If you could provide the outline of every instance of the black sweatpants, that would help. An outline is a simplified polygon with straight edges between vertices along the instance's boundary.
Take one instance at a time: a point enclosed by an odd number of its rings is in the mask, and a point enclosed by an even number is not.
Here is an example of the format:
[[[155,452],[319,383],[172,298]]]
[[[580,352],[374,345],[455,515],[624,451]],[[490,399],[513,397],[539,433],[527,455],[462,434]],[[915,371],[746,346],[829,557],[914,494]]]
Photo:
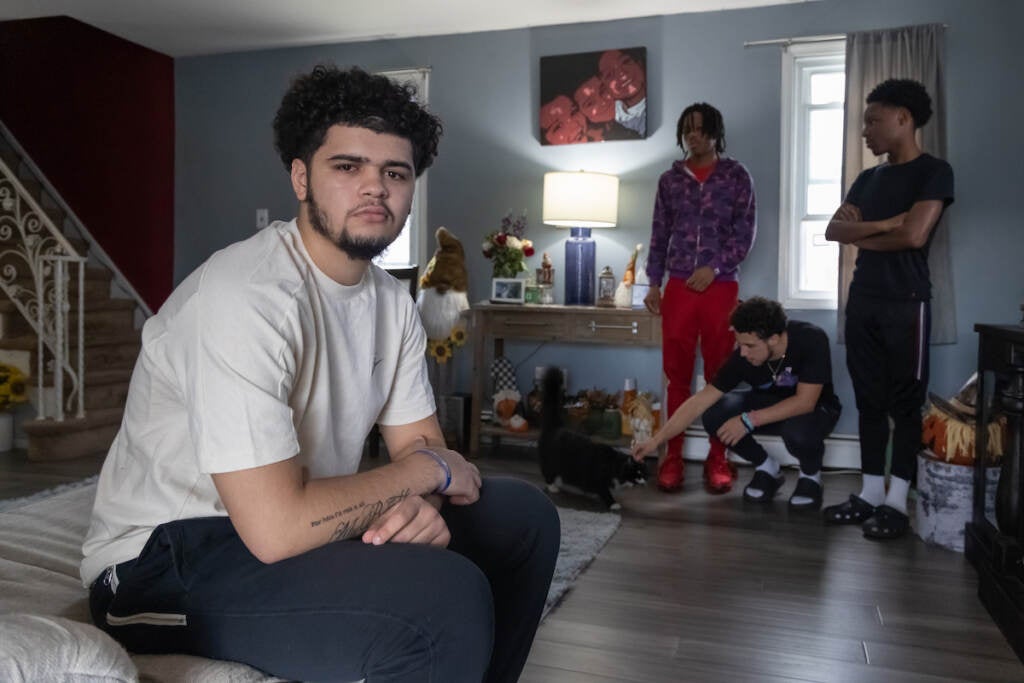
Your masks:
[[[811,412],[760,426],[729,448],[755,466],[761,465],[768,456],[763,446],[754,438],[754,434],[768,434],[780,436],[788,452],[798,459],[802,473],[813,475],[820,471],[825,450],[824,441],[836,425],[841,411],[819,405]],[[778,395],[755,391],[732,391],[724,395],[703,414],[704,427],[708,434],[714,434],[728,420],[744,412],[762,409],[775,404],[781,400]]]
[[[905,301],[881,299],[851,292],[847,305],[845,331],[848,370],[851,377],[859,413],[859,436],[863,474],[884,475],[885,456],[890,434],[889,419],[893,420],[891,475],[913,482],[916,471],[916,455],[921,450],[922,409],[926,399],[929,375],[930,303],[925,301]]]
[[[441,512],[453,537],[448,549],[416,544],[367,545],[356,539],[332,543],[274,564],[263,564],[248,551],[226,516],[175,521],[156,527],[139,557],[107,570],[91,585],[90,602],[93,621],[134,653],[182,653],[242,662],[279,677],[307,681],[422,681],[443,682],[516,681],[526,661],[546,597],[559,547],[560,527],[557,511],[542,491],[517,479],[485,478],[478,503],[468,506],[443,505]]]

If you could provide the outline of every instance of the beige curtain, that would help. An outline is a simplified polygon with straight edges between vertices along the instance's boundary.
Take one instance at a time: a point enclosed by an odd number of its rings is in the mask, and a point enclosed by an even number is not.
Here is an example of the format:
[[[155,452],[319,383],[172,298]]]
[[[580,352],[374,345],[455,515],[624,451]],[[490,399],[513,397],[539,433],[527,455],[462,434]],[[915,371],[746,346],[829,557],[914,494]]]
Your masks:
[[[846,93],[843,178],[844,196],[860,172],[877,164],[879,160],[867,149],[861,136],[863,111],[866,97],[876,85],[889,78],[910,78],[923,83],[932,99],[933,115],[930,121],[918,131],[919,141],[924,151],[946,160],[944,61],[944,30],[941,24],[933,24],[848,34],[847,38],[846,59]],[[955,307],[949,243],[950,226],[947,211],[934,230],[929,256],[929,264],[932,286],[932,343],[956,343]],[[839,296],[837,340],[844,341],[845,309],[856,260],[857,248],[851,245],[841,245],[839,261]]]

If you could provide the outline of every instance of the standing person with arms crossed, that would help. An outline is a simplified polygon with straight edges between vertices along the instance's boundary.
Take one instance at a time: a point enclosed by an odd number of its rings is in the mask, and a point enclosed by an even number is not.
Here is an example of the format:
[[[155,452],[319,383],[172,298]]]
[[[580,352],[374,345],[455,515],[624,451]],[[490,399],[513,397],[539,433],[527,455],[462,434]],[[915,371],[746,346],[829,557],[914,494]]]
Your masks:
[[[737,304],[739,267],[752,246],[756,232],[756,207],[752,177],[739,161],[721,157],[726,148],[724,123],[720,112],[707,103],[696,103],[686,108],[678,119],[676,138],[685,156],[660,177],[653,215],[649,256],[646,271],[652,285],[644,303],[653,314],[662,316],[663,367],[667,380],[667,414],[673,414],[690,396],[698,339],[700,344],[705,379],[709,382],[733,349],[734,341],[728,318]],[[710,493],[724,493],[731,489],[736,473],[727,462],[724,444],[711,434],[710,448],[704,467],[704,480]],[[667,492],[682,489],[684,475],[682,456],[682,434],[668,441],[667,452],[658,469],[658,486]],[[661,286],[666,270],[669,276],[663,296]]]
[[[513,479],[482,479],[476,467],[444,445],[427,376],[424,332],[407,288],[370,261],[399,235],[410,209],[416,177],[433,163],[441,130],[440,121],[414,102],[414,90],[360,70],[320,66],[293,81],[274,119],[275,144],[299,204],[297,220],[279,222],[216,253],[180,284],[143,330],[143,349],[133,373],[124,420],[102,470],[81,570],[95,623],[136,653],[182,653],[243,662],[279,677],[302,680],[435,681],[515,681],[525,663],[547,594],[559,543],[558,513],[539,489]],[[373,424],[379,423],[392,463],[358,473],[364,441]]]
[[[857,246],[859,250],[847,304],[845,330],[847,361],[859,413],[859,432],[862,466],[862,490],[843,503],[824,509],[826,524],[861,524],[865,537],[876,539],[898,538],[910,528],[906,505],[908,492],[916,472],[916,456],[921,447],[922,413],[928,385],[931,286],[927,258],[933,231],[945,209],[954,201],[953,173],[949,163],[921,151],[914,132],[929,121],[932,111],[930,98],[923,85],[913,80],[890,79],[877,86],[866,98],[863,135],[869,149],[878,156],[888,154],[888,160],[860,174],[827,227],[826,239]],[[885,485],[885,457],[890,435],[889,420],[893,421],[891,470],[888,491]]]

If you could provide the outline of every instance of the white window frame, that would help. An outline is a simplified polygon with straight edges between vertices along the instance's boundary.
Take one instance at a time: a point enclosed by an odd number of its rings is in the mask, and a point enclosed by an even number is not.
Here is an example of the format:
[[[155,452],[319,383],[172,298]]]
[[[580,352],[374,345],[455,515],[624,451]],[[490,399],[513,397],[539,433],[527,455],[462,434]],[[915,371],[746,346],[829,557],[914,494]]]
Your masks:
[[[845,65],[845,39],[789,45],[782,53],[781,165],[779,235],[780,242],[779,263],[779,301],[788,309],[836,309],[838,304],[838,274],[835,288],[829,292],[801,289],[800,225],[802,221],[819,217],[802,214],[806,203],[808,152],[809,136],[807,132],[810,110],[824,107],[805,104],[805,91],[812,73]]]
[[[408,230],[409,244],[408,253],[392,253],[391,249],[374,260],[380,267],[401,267],[418,264],[421,270],[426,266],[427,230],[427,171],[416,179],[412,206],[404,230]],[[376,72],[400,83],[410,83],[416,87],[418,103],[425,106],[429,103],[429,83],[430,67],[424,67]]]

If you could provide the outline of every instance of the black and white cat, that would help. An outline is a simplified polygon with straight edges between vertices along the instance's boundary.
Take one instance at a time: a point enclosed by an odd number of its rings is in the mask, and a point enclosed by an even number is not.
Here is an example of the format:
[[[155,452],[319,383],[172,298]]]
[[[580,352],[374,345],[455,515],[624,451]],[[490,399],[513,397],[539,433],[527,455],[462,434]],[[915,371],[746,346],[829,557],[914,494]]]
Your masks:
[[[608,445],[596,443],[585,435],[565,428],[562,418],[562,375],[558,368],[549,368],[544,376],[540,434],[538,447],[541,471],[550,492],[563,490],[596,496],[611,510],[621,509],[612,492],[623,486],[644,485],[646,476],[643,463],[635,461],[631,456]]]

